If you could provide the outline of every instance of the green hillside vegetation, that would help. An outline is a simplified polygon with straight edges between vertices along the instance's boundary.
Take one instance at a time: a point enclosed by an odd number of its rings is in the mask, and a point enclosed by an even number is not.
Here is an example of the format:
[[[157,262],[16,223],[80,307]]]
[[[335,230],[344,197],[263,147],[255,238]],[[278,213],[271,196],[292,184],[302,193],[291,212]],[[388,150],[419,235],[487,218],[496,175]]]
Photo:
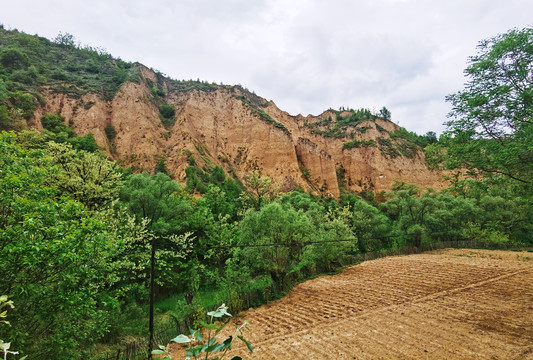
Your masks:
[[[334,118],[330,115],[316,122],[304,124],[314,133],[325,137],[338,138],[351,138],[352,140],[343,143],[343,150],[355,148],[368,147],[376,147],[387,157],[394,158],[401,156],[409,158],[413,158],[417,152],[422,150],[426,146],[437,142],[437,137],[435,132],[429,132],[425,135],[419,135],[402,128],[393,132],[389,132],[377,123],[375,119],[391,120],[391,112],[384,106],[378,113],[374,113],[368,109],[363,108],[357,110],[349,108],[348,109],[342,108],[338,110],[329,109],[329,112],[334,114]],[[376,140],[369,139],[367,140],[358,138],[370,128],[376,128],[383,136]],[[373,125],[368,125],[369,121]]]
[[[341,108],[339,111],[331,109],[329,111],[335,113],[335,119],[330,116],[314,123],[306,123],[306,126],[310,128],[313,133],[321,135],[325,137],[342,138],[349,136],[347,131],[350,128],[364,132],[363,127],[356,127],[361,123],[367,121],[373,121],[381,115],[377,114],[374,114],[368,109],[363,108],[358,110]],[[342,116],[346,112],[351,112],[349,116]]]
[[[466,92],[453,99],[456,118],[449,123],[449,133],[437,140],[433,133],[422,137],[402,129],[390,134],[390,140],[424,146],[434,168],[468,168],[480,177],[451,176],[451,186],[439,192],[398,181],[390,192],[381,194],[344,192],[339,199],[309,194],[300,189],[279,195],[274,184],[256,168],[241,183],[218,167],[190,156],[186,185],[172,180],[162,158],[154,174],[136,174],[121,168],[98,151],[93,137],[76,137],[60,116],[47,113],[43,118],[44,133],[29,130],[0,132],[0,295],[6,295],[16,306],[6,314],[11,326],[2,326],[1,338],[30,359],[98,359],[130,340],[147,339],[150,256],[154,248],[155,265],[156,329],[177,329],[177,322],[187,317],[191,326],[198,326],[206,308],[225,302],[232,312],[242,310],[244,294],[257,293],[253,305],[281,296],[300,280],[341,269],[360,255],[404,248],[417,249],[463,238],[488,247],[533,247],[533,197],[531,173],[531,114],[520,108],[498,120],[521,119],[504,136],[505,149],[495,144],[495,140],[461,127],[470,124],[464,120],[474,118],[460,101],[470,102]],[[130,65],[119,66],[109,56],[90,49],[80,49],[74,44],[51,43],[38,37],[2,30],[1,110],[7,125],[13,125],[30,111],[29,102],[38,100],[38,87],[55,81],[50,74],[59,69],[72,78],[86,76],[77,70],[89,59],[109,60],[109,74],[122,68],[129,75]],[[70,71],[66,62],[53,68],[42,60],[53,55],[33,59],[40,47],[67,58],[72,53],[89,53],[87,59],[75,57]],[[334,131],[357,127],[366,110],[332,124]],[[495,45],[512,37],[516,48],[524,38],[531,42],[531,30],[499,37]],[[37,71],[36,83],[16,80],[15,71],[27,72],[33,65]],[[526,107],[531,110],[531,83],[522,97]],[[76,91],[103,91],[81,82]],[[461,149],[466,144],[473,151],[466,155]],[[102,87],[112,91],[111,82]],[[166,115],[171,116],[171,109],[163,109]],[[483,157],[489,150],[494,157]],[[380,143],[368,146],[386,147]]]
[[[126,81],[139,80],[137,71],[134,64],[114,58],[103,49],[81,46],[70,34],[60,34],[53,42],[45,38],[25,34],[21,32],[0,29],[0,62],[3,66],[0,74],[0,78],[7,90],[12,92],[21,91],[36,94],[42,86],[50,87],[52,91],[64,93],[77,98],[87,92],[97,93],[105,99],[112,99],[119,87]]]

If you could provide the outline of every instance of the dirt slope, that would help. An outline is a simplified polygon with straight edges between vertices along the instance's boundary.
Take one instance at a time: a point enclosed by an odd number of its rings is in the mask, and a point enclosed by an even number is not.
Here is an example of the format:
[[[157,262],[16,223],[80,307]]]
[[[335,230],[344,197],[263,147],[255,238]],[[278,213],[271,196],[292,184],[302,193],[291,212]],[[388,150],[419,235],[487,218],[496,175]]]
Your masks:
[[[188,152],[192,153],[200,167],[220,165],[228,174],[233,173],[241,179],[250,169],[258,168],[284,190],[289,191],[298,186],[338,197],[341,190],[338,184],[354,191],[370,190],[377,192],[390,189],[396,179],[414,183],[422,187],[440,188],[444,186],[441,173],[427,169],[423,152],[419,148],[411,157],[386,155],[376,146],[343,148],[343,144],[353,139],[366,140],[390,139],[388,133],[400,128],[395,123],[378,119],[358,124],[359,130],[351,127],[344,137],[334,138],[314,133],[309,125],[337,115],[331,110],[317,116],[292,116],[281,110],[274,104],[247,91],[239,86],[205,85],[198,83],[188,88],[156,74],[151,70],[140,65],[139,82],[126,82],[111,101],[105,101],[93,94],[86,94],[80,98],[45,90],[46,105],[38,109],[29,125],[40,127],[41,116],[48,112],[61,114],[80,136],[93,133],[100,147],[126,166],[132,166],[136,169],[152,171],[160,158],[165,158],[167,167],[180,180],[184,180]],[[166,128],[162,124],[158,108],[163,103],[173,106],[176,111],[174,126]],[[112,124],[118,135],[111,141],[106,138],[104,128]],[[155,95],[153,89],[158,87],[164,96]],[[304,168],[309,174],[306,180],[302,175]],[[344,179],[338,178],[341,171]]]
[[[247,359],[533,359],[533,253],[472,250],[442,250],[426,254],[378,259],[348,268],[341,274],[318,278],[298,285],[283,299],[244,313],[242,319],[248,320],[250,329],[246,335],[256,348],[251,356],[239,345],[232,355],[238,354]]]

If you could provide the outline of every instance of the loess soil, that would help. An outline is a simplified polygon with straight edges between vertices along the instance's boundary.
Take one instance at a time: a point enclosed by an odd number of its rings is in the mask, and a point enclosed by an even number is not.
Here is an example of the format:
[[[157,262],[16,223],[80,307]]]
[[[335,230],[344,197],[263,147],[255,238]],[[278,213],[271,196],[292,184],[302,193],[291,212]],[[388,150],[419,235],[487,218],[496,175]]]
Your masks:
[[[246,359],[533,359],[533,253],[460,249],[446,249],[417,255],[383,258],[347,268],[340,274],[322,277],[299,284],[284,298],[241,314],[235,321],[249,320],[249,328],[244,335],[254,346],[253,354],[249,353],[241,342],[236,343],[229,357],[239,355]],[[183,351],[178,344],[173,344],[173,358],[183,358]]]

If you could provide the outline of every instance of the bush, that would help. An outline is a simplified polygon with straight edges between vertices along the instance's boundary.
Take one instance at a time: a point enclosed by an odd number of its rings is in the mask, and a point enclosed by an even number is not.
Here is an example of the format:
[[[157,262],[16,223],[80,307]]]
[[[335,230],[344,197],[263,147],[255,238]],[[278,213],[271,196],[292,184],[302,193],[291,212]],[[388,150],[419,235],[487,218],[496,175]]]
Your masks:
[[[354,140],[343,144],[343,150],[346,149],[348,149],[356,147],[377,147],[377,145],[375,141],[371,139],[369,140]]]
[[[51,131],[55,133],[61,130],[66,127],[64,121],[63,117],[57,114],[47,113],[41,118],[41,123],[44,129]]]
[[[98,65],[95,61],[91,59],[92,60],[87,60],[85,63],[85,71],[95,74],[99,73],[100,70]]]
[[[6,130],[11,129],[13,124],[12,123],[10,115],[9,117],[9,112],[6,106],[4,105],[0,105],[0,130]]]
[[[161,173],[167,174],[168,175],[169,173],[166,167],[165,157],[164,159],[163,157],[159,159],[156,165],[154,170],[154,174]]]
[[[24,67],[28,65],[29,61],[27,55],[18,50],[14,48],[9,47],[4,49],[0,52],[0,62],[5,68],[14,69],[19,69]]]
[[[84,150],[90,152],[95,152],[98,148],[98,146],[94,137],[92,133],[90,133],[85,136],[81,137],[74,137],[68,140],[68,142],[72,144],[73,148],[77,150]]]
[[[162,122],[166,127],[171,126],[175,123],[175,110],[173,106],[167,104],[163,104],[159,106],[159,110]]]
[[[12,94],[11,101],[14,106],[20,109],[22,113],[22,117],[27,120],[32,118],[34,114],[36,108],[36,104],[32,95],[18,91]]]
[[[164,91],[154,86],[155,87],[152,87],[151,91],[154,96],[164,97],[166,95]]]
[[[116,131],[113,125],[112,124],[108,124],[107,126],[106,124],[105,131],[106,135],[109,140],[113,140],[114,139],[116,135]]]
[[[64,72],[60,70],[56,70],[52,72],[51,77],[53,79],[62,81],[66,81],[68,78],[67,74]]]

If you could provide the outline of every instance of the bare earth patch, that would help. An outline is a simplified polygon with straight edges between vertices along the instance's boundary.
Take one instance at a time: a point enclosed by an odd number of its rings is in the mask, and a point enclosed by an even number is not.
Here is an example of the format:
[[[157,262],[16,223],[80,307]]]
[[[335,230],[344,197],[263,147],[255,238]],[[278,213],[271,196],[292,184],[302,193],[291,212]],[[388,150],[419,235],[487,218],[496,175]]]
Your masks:
[[[244,335],[254,346],[253,355],[237,342],[231,355],[239,355],[246,359],[533,359],[533,253],[461,249],[447,249],[416,255],[383,258],[347,268],[340,274],[322,277],[299,284],[285,298],[246,312],[237,321],[248,320],[250,330]],[[181,359],[182,352],[176,350],[174,358]]]

